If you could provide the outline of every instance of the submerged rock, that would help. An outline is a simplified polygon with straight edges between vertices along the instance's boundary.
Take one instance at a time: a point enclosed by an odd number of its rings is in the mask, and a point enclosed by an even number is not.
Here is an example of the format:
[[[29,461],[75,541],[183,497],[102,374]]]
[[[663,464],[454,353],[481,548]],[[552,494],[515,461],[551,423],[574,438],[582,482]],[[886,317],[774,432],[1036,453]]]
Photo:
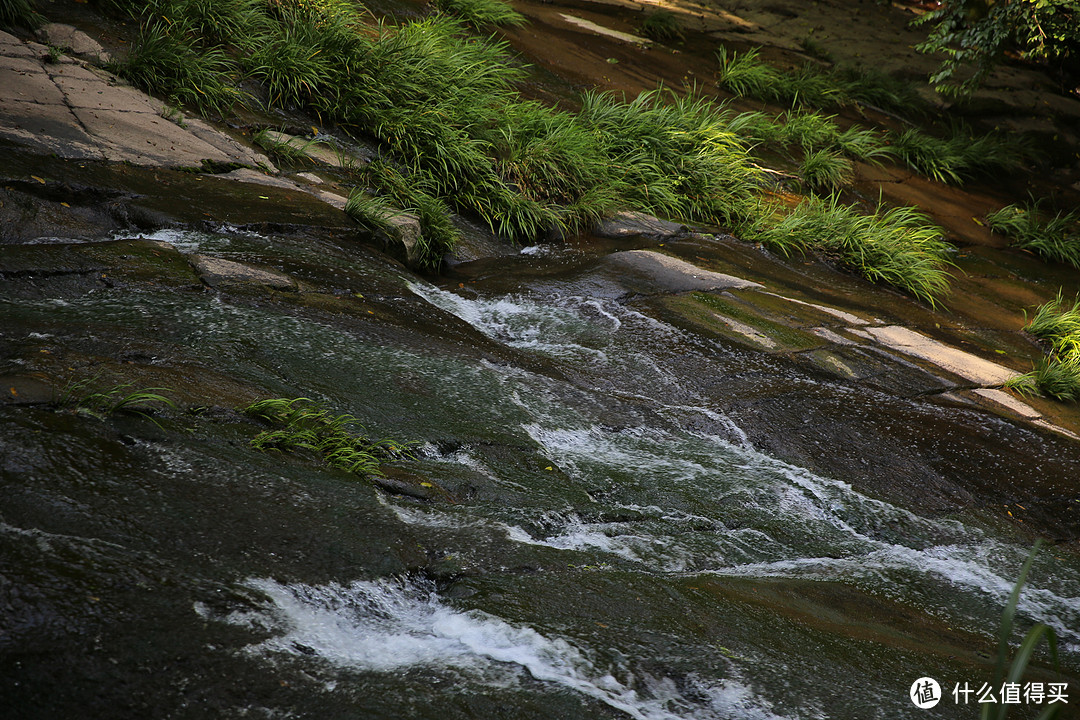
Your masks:
[[[202,255],[192,255],[189,259],[201,279],[209,286],[215,288],[225,285],[239,285],[250,284],[261,285],[272,289],[296,293],[300,288],[294,279],[282,273],[223,259]]]

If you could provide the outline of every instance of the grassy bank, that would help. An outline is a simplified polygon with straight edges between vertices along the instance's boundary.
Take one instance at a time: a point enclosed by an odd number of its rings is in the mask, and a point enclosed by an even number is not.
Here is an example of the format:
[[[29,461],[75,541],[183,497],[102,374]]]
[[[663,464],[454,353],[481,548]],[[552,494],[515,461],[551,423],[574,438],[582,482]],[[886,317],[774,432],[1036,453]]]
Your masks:
[[[748,143],[769,139],[802,149],[804,182],[808,188],[832,191],[850,182],[852,157],[874,160],[892,152],[876,133],[859,128],[840,131],[830,117],[795,111],[781,121],[762,115],[732,118],[709,99],[660,89],[629,98],[609,93],[586,92],[577,113],[522,99],[517,88],[525,73],[502,42],[473,35],[472,27],[519,20],[490,1],[442,3],[434,16],[393,26],[374,19],[357,4],[343,0],[153,0],[149,3],[106,0],[113,8],[139,19],[140,35],[117,69],[138,85],[208,113],[224,113],[240,103],[305,110],[349,132],[375,140],[381,157],[353,171],[357,188],[348,210],[372,231],[396,208],[419,216],[422,228],[421,263],[435,269],[457,239],[452,213],[475,217],[500,236],[523,242],[575,233],[615,210],[630,209],[679,220],[743,229],[772,247],[788,251],[793,247],[777,239],[793,224],[805,221],[808,205],[789,213],[762,200],[763,175],[747,151]],[[861,230],[840,236],[803,237],[798,250],[827,252],[848,268],[933,302],[947,289],[944,253],[927,250],[938,231],[915,232],[915,215],[879,210],[869,216]],[[849,208],[837,212],[856,225],[858,213]]]

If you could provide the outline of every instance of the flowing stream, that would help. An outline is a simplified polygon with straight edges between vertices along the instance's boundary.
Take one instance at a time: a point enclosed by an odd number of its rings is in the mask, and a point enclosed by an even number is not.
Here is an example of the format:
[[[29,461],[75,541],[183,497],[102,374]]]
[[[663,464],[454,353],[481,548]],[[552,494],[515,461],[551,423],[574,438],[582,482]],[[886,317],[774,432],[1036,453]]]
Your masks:
[[[417,441],[417,456],[404,467],[443,489],[445,499],[427,502],[388,493],[302,459],[258,454],[245,445],[251,432],[242,421],[197,421],[193,430],[134,418],[106,421],[36,408],[3,410],[4,502],[0,510],[5,669],[21,680],[3,691],[22,704],[42,699],[40,688],[77,666],[71,697],[92,686],[115,715],[175,716],[488,718],[924,718],[906,695],[916,677],[935,676],[946,691],[942,717],[976,717],[978,708],[957,708],[949,692],[955,685],[989,680],[998,622],[1031,542],[986,512],[920,513],[918,501],[902,507],[762,452],[744,424],[724,410],[725,376],[751,372],[765,388],[808,388],[844,399],[851,390],[801,373],[777,360],[675,327],[629,302],[574,293],[572,285],[524,283],[516,293],[440,288],[373,261],[357,269],[348,257],[280,238],[224,231],[164,237],[181,248],[243,259],[319,262],[343,289],[385,288],[363,300],[378,310],[408,304],[414,319],[405,329],[239,297],[152,287],[2,300],[9,327],[34,329],[20,340],[53,352],[61,340],[89,357],[123,337],[157,364],[210,369],[237,383],[313,398],[358,417],[373,435]],[[1080,559],[1051,547],[1038,556],[1018,608],[1022,622],[1043,621],[1056,631],[1066,679],[1080,670]]]

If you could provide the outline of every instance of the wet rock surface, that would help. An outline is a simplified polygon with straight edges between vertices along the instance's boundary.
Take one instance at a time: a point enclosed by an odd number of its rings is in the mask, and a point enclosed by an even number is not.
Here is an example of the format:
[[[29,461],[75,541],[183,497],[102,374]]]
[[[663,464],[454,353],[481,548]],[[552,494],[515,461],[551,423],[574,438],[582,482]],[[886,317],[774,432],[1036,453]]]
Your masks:
[[[193,253],[189,259],[202,281],[211,287],[217,288],[223,285],[233,285],[256,284],[274,290],[294,292],[298,290],[298,285],[294,279],[282,273],[228,260]]]
[[[604,238],[647,237],[659,240],[670,240],[685,234],[687,230],[684,225],[663,220],[643,213],[626,211],[619,213],[598,223],[593,229],[593,235]]]
[[[738,288],[759,287],[757,283],[730,275],[704,270],[678,258],[646,250],[634,250],[609,254],[602,259],[601,266],[617,273],[619,283],[625,285],[629,292],[638,294],[681,293],[693,291],[712,291]]]
[[[1042,351],[1018,334],[1022,310],[1070,280],[1030,258],[989,248],[965,251],[950,311],[932,310],[813,258],[784,260],[729,236],[698,235],[644,217],[612,233],[517,249],[468,227],[451,277],[423,278],[365,242],[334,200],[252,167],[214,175],[177,172],[142,152],[145,168],[104,162],[100,136],[88,136],[97,155],[47,156],[48,143],[13,132],[0,147],[0,394],[0,704],[27,717],[267,716],[468,718],[773,717],[918,717],[906,697],[910,680],[930,671],[947,684],[989,677],[1000,611],[1034,536],[1056,541],[1031,573],[1040,603],[1020,608],[1026,622],[1049,617],[1063,639],[1063,672],[1038,664],[1031,677],[1076,686],[1080,442],[1063,430],[1079,427],[1075,413],[995,387]],[[412,456],[373,479],[323,466],[314,452],[262,453],[250,443],[263,428],[236,410],[258,398],[304,396],[356,417],[366,436],[414,442]],[[96,414],[79,409],[78,382],[92,390],[159,388],[178,404]],[[18,81],[61,94],[87,76],[39,73],[36,47],[0,38],[6,57],[30,61]],[[790,22],[788,15],[731,9],[702,20],[745,35]],[[85,80],[85,111],[104,111],[114,96]],[[582,50],[615,57],[599,40]]]

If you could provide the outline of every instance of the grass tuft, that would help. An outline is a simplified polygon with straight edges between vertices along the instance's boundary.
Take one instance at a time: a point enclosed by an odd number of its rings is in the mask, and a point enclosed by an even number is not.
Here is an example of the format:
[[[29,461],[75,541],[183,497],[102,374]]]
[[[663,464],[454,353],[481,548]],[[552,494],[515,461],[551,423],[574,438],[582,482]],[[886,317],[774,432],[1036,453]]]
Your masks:
[[[519,26],[526,23],[525,17],[516,11],[507,3],[500,0],[434,0],[434,4],[440,11],[457,16],[475,28],[480,29],[488,25],[505,26]]]
[[[281,140],[273,131],[265,128],[254,133],[251,140],[276,160],[287,162],[293,165],[314,164],[312,160],[305,151],[313,145],[322,144],[319,140],[307,140],[297,137],[291,137],[287,140]]]
[[[1055,669],[1059,670],[1056,633],[1044,623],[1037,623],[1028,630],[1009,664],[1009,642],[1012,635],[1016,611],[1021,593],[1033,563],[1042,543],[1041,538],[1035,544],[1022,568],[1018,579],[1003,610],[1000,626],[999,644],[995,667],[989,687],[998,688],[1007,683],[1015,687],[1019,687],[1035,650],[1041,642],[1045,639]],[[1006,720],[1010,707],[1008,703],[984,703],[981,713],[982,720]],[[1055,701],[1047,706],[1038,716],[1039,720],[1051,720],[1056,717],[1063,706],[1063,702]]]
[[[954,127],[947,138],[938,138],[915,129],[909,129],[892,137],[892,143],[897,155],[913,169],[919,173],[945,183],[961,184],[965,178],[995,172],[1006,172],[1018,170],[1031,153],[1026,146],[1018,140],[995,133],[977,137],[964,127]]]
[[[115,414],[136,414],[149,418],[151,409],[156,405],[162,405],[174,409],[178,406],[160,392],[169,392],[169,388],[154,387],[135,390],[132,383],[120,384],[107,389],[91,391],[91,387],[97,380],[93,378],[69,384],[62,393],[56,404],[61,408],[73,409],[77,412],[102,419]]]
[[[199,31],[191,21],[181,17],[169,23],[164,22],[144,23],[126,59],[114,66],[116,70],[135,85],[164,94],[170,101],[195,107],[204,113],[211,111],[221,113],[232,107],[242,96],[231,81],[235,65],[222,46],[202,46]]]
[[[1065,402],[1080,402],[1080,298],[1075,299],[1071,305],[1064,300],[1060,291],[1055,299],[1039,307],[1024,329],[1030,334],[1049,344],[1050,350],[1046,357],[1040,358],[1031,372],[1010,380],[1005,386],[1024,394],[1036,393],[1050,396]]]
[[[834,258],[841,264],[873,281],[893,285],[932,305],[936,305],[949,288],[949,257],[953,248],[944,238],[944,231],[929,222],[927,217],[913,208],[903,207],[887,209],[879,205],[871,215],[860,214],[854,207],[841,204],[838,195],[825,198],[810,196],[789,212],[779,217],[765,215],[746,227],[747,235],[786,255],[818,250]]]
[[[1041,220],[1040,203],[1036,202],[1028,205],[1010,205],[986,216],[991,228],[995,231],[1011,236],[1013,240],[1012,246],[1031,251],[1048,261],[1067,264],[1080,269],[1080,210],[1067,213],[1059,212],[1048,220]]]
[[[913,85],[880,72],[861,68],[837,67],[826,69],[814,64],[808,64],[789,72],[783,72],[759,60],[759,51],[755,49],[740,54],[734,52],[729,55],[726,48],[722,47],[717,51],[718,69],[718,84],[735,94],[769,101],[822,108],[857,103],[868,104],[881,109],[908,112],[922,105]],[[803,48],[812,55],[825,54],[812,39],[807,38],[803,43]]]
[[[40,25],[44,20],[41,15],[36,12],[35,3],[31,0],[0,0],[0,28],[12,29],[18,27],[33,29]]]
[[[854,177],[854,169],[851,161],[832,150],[823,149],[805,153],[799,172],[800,178],[809,187],[815,189],[836,190],[851,183]]]
[[[1063,298],[1060,291],[1055,299],[1040,306],[1025,328],[1026,332],[1042,340],[1049,342],[1054,352],[1065,355],[1075,355],[1080,357],[1080,298],[1076,299],[1071,306]]]
[[[336,415],[307,398],[273,398],[257,401],[241,409],[242,413],[271,425],[273,429],[264,431],[251,440],[251,447],[261,451],[297,452],[304,451],[317,455],[325,465],[341,469],[359,475],[383,475],[381,468],[382,463],[410,457],[408,445],[389,440],[374,441],[357,431],[361,429],[355,417],[347,414]]]
[[[596,135],[609,156],[615,185],[632,206],[658,216],[717,223],[731,222],[745,214],[756,193],[757,174],[740,139],[728,128],[720,110],[708,100],[691,96],[680,97],[661,89],[643,93],[627,103],[610,93],[586,93],[578,120]]]
[[[422,235],[416,251],[419,265],[430,270],[437,270],[445,254],[453,249],[460,237],[460,233],[453,224],[449,205],[437,196],[429,181],[422,176],[409,176],[383,159],[376,159],[366,167],[365,172],[371,184],[381,192],[383,198],[366,200],[354,194],[350,199],[353,217],[363,224],[367,222],[385,222],[387,215],[377,220],[366,218],[363,213],[373,213],[396,205],[403,212],[414,212],[420,220]],[[383,203],[382,209],[376,206]]]
[[[385,197],[354,191],[350,196],[346,204],[345,211],[352,218],[371,232],[389,234],[393,232],[393,227],[389,221],[394,217],[404,213],[399,209],[395,208],[391,202]]]
[[[784,121],[778,132],[777,140],[784,144],[791,145],[797,145],[806,150],[823,149],[834,146],[841,135],[838,126],[833,122],[834,116],[826,116],[818,113],[788,112],[783,117]]]
[[[682,27],[676,14],[668,10],[658,9],[647,14],[640,25],[639,30],[644,36],[658,42],[670,42],[683,39],[684,35]]]
[[[726,47],[721,46],[717,52],[719,67],[717,75],[718,84],[737,95],[757,98],[764,100],[776,100],[781,86],[781,75],[775,68],[758,60],[759,50],[753,49],[743,53],[733,52],[729,55]]]

